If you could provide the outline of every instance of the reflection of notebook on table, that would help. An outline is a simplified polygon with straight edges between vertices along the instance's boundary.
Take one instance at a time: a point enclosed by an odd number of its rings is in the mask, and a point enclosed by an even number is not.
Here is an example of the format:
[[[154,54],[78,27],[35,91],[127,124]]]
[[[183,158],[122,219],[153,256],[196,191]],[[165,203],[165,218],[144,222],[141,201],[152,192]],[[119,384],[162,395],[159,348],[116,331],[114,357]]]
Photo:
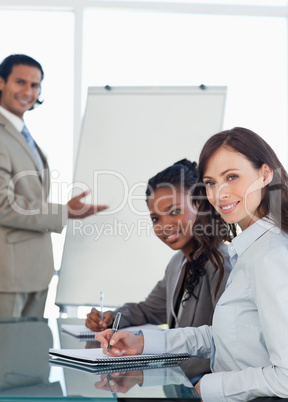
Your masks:
[[[124,385],[124,391],[118,390],[118,400],[136,402],[143,400],[158,401],[162,400],[167,401],[201,400],[190,382],[181,369],[177,364],[169,363],[152,363],[152,365],[147,367],[144,365],[125,366],[117,365],[113,367],[108,365],[95,367],[95,371],[91,372],[75,367],[71,367],[69,362],[61,363],[56,363],[56,359],[52,359],[51,366],[58,365],[63,367],[66,383],[67,397],[82,395],[86,397],[101,399],[103,401],[107,398],[114,397],[112,388],[97,387],[97,384],[102,383],[107,379],[109,385],[109,380],[113,379],[119,386]],[[136,379],[141,377],[141,383]],[[117,373],[115,377],[113,373]]]
[[[103,367],[111,365],[132,366],[135,364],[141,364],[165,362],[177,362],[177,361],[189,359],[190,355],[188,353],[178,354],[172,354],[168,353],[162,354],[137,355],[133,356],[118,356],[114,357],[108,356],[103,353],[102,349],[98,348],[94,348],[92,349],[49,349],[49,353],[52,358],[52,362],[55,359],[61,359],[61,361],[75,362],[89,367]]]
[[[167,367],[173,367],[178,365],[176,361],[154,362],[146,361],[148,362],[142,362],[139,364],[136,362],[128,366],[127,363],[122,365],[121,363],[116,365],[114,363],[96,366],[92,365],[92,366],[76,361],[69,361],[59,358],[54,358],[49,360],[50,366],[59,366],[67,368],[74,369],[94,374],[99,374],[97,375],[112,373],[116,373],[124,371],[124,372],[147,369],[153,369]]]

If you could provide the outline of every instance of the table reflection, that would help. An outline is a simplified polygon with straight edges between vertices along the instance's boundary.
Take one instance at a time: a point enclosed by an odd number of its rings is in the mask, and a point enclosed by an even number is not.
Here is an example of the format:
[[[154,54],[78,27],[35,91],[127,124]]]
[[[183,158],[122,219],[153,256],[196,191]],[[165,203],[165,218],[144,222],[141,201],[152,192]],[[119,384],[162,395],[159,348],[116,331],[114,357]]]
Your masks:
[[[142,369],[138,365],[134,370],[132,365],[126,369],[112,368],[101,368],[93,373],[86,372],[78,368],[68,367],[63,362],[59,364],[63,367],[67,393],[67,396],[76,395],[76,392],[86,397],[93,398],[120,398],[125,396],[125,398],[141,398],[164,399],[175,398],[181,400],[187,399],[201,401],[193,386],[189,380],[178,365],[170,366],[158,363]],[[55,364],[55,361],[50,363]]]
[[[54,382],[49,382],[53,377],[49,361],[49,349],[53,347],[53,336],[60,345],[55,347],[68,348],[99,348],[99,342],[82,342],[68,335],[61,334],[61,323],[63,319],[54,320],[53,325],[49,322],[52,332],[48,325],[47,320],[35,318],[12,318],[6,319],[0,318],[0,401],[15,400],[37,401],[67,400],[71,399],[82,401],[88,398],[93,401],[106,400],[116,398],[120,401],[135,402],[141,400],[160,400],[171,401],[200,400],[189,378],[189,361],[180,362],[180,367],[161,364],[146,368],[132,367],[114,368],[106,373],[100,370],[94,373],[82,371],[78,369],[61,366],[55,368]],[[265,402],[288,401],[287,399],[265,397],[255,399],[254,402]],[[60,380],[63,387],[60,386]]]
[[[59,397],[63,395],[61,387],[59,382],[50,383],[49,378],[50,368],[48,363],[49,357],[47,352],[53,344],[53,337],[45,319],[29,318],[2,319],[0,321],[0,342],[1,348],[0,371],[0,397],[6,396],[21,397],[27,396],[52,397]]]

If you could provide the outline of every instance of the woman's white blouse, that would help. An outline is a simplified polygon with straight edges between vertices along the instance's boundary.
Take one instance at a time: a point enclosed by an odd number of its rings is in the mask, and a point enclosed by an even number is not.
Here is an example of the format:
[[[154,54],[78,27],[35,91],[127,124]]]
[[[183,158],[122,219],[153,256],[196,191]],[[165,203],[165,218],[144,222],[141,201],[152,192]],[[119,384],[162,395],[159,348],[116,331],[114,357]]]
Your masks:
[[[213,373],[204,376],[201,381],[201,393],[204,401],[247,401],[260,396],[271,396],[288,397],[288,236],[266,219],[261,219],[252,225],[236,237],[229,247],[230,258],[233,268],[227,282],[226,289],[219,300],[214,313],[212,327],[186,328],[157,333],[157,343],[155,338],[156,334],[144,332],[145,346],[144,353],[148,353],[150,348],[158,352],[179,352],[187,351],[199,357],[208,357],[211,352],[211,368]]]

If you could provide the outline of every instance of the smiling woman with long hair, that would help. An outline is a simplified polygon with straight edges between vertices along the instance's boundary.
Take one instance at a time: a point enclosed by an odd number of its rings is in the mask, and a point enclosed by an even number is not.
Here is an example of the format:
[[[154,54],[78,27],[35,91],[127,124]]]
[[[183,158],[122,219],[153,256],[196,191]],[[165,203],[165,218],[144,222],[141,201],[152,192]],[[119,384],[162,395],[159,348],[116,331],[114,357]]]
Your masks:
[[[196,386],[204,401],[247,401],[257,397],[276,396],[284,398],[288,396],[288,233],[288,207],[287,174],[271,147],[257,134],[245,128],[236,128],[213,135],[206,143],[200,155],[199,164],[199,186],[194,196],[197,203],[198,213],[194,226],[197,230],[196,240],[200,243],[197,252],[205,253],[221,271],[223,267],[216,245],[237,223],[241,229],[241,233],[234,238],[229,246],[229,254],[233,269],[228,279],[226,288],[219,300],[215,309],[212,326],[176,329],[155,334],[144,331],[144,335],[134,336],[126,332],[120,332],[113,336],[111,355],[174,352],[188,352],[192,355],[204,358],[211,357],[212,373],[204,376]],[[97,336],[105,352],[110,331]],[[218,231],[220,223],[226,223],[226,232]],[[211,230],[208,235],[204,225],[210,225]]]

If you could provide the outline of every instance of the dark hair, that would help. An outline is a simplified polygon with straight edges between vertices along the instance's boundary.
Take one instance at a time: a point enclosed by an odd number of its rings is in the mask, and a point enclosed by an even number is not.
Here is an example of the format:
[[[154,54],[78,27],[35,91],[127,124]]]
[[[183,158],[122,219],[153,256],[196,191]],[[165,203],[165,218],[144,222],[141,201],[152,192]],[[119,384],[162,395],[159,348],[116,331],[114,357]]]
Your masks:
[[[44,77],[44,73],[41,64],[31,57],[24,54],[12,54],[4,59],[0,65],[0,77],[2,77],[6,83],[8,79],[8,78],[11,73],[14,66],[19,65],[25,65],[38,68],[40,70],[41,74],[41,81],[42,81]],[[39,96],[37,100],[35,103],[37,104],[41,104],[44,102],[39,100]],[[41,87],[40,85],[39,94],[40,96],[41,91]],[[0,99],[1,97],[1,90],[0,92]],[[31,109],[34,109],[34,104],[33,106]]]
[[[213,227],[212,235],[208,236],[204,231],[201,235],[195,235],[200,244],[200,251],[205,252],[215,267],[219,267],[220,271],[219,281],[221,281],[221,271],[223,278],[224,268],[217,248],[217,244],[222,241],[236,236],[236,224],[229,225],[222,219],[207,199],[203,178],[207,165],[210,159],[217,150],[222,147],[238,152],[245,156],[253,165],[255,169],[260,169],[263,164],[267,164],[273,171],[273,180],[262,190],[262,199],[257,209],[257,213],[260,218],[264,217],[269,214],[274,223],[285,232],[288,233],[288,188],[287,190],[288,177],[287,173],[273,150],[267,142],[254,132],[245,128],[239,127],[232,128],[234,129],[223,131],[214,135],[206,142],[201,152],[199,159],[199,184],[193,193],[193,202],[198,206],[198,214],[194,226],[194,235],[196,226],[204,228],[207,224]]]
[[[146,194],[147,198],[152,195],[153,192],[160,187],[170,187],[172,186],[177,187],[182,186],[184,191],[192,192],[193,188],[198,181],[198,171],[196,162],[191,162],[187,159],[183,159],[161,171],[151,178],[149,180],[147,185]]]
[[[191,194],[198,181],[198,171],[196,162],[190,162],[186,158],[175,163],[157,174],[153,177],[149,179],[146,191],[147,201],[152,194],[159,188],[168,187],[173,187],[181,191],[186,191]],[[206,274],[205,264],[207,260],[205,253],[198,253],[197,259],[193,258],[195,251],[199,249],[199,244],[193,235],[192,240],[193,250],[190,255],[190,262],[189,260],[186,266],[187,278],[185,285],[187,295],[183,302],[189,299],[193,295],[197,300],[197,296],[194,294],[194,290],[200,279],[200,277]]]

